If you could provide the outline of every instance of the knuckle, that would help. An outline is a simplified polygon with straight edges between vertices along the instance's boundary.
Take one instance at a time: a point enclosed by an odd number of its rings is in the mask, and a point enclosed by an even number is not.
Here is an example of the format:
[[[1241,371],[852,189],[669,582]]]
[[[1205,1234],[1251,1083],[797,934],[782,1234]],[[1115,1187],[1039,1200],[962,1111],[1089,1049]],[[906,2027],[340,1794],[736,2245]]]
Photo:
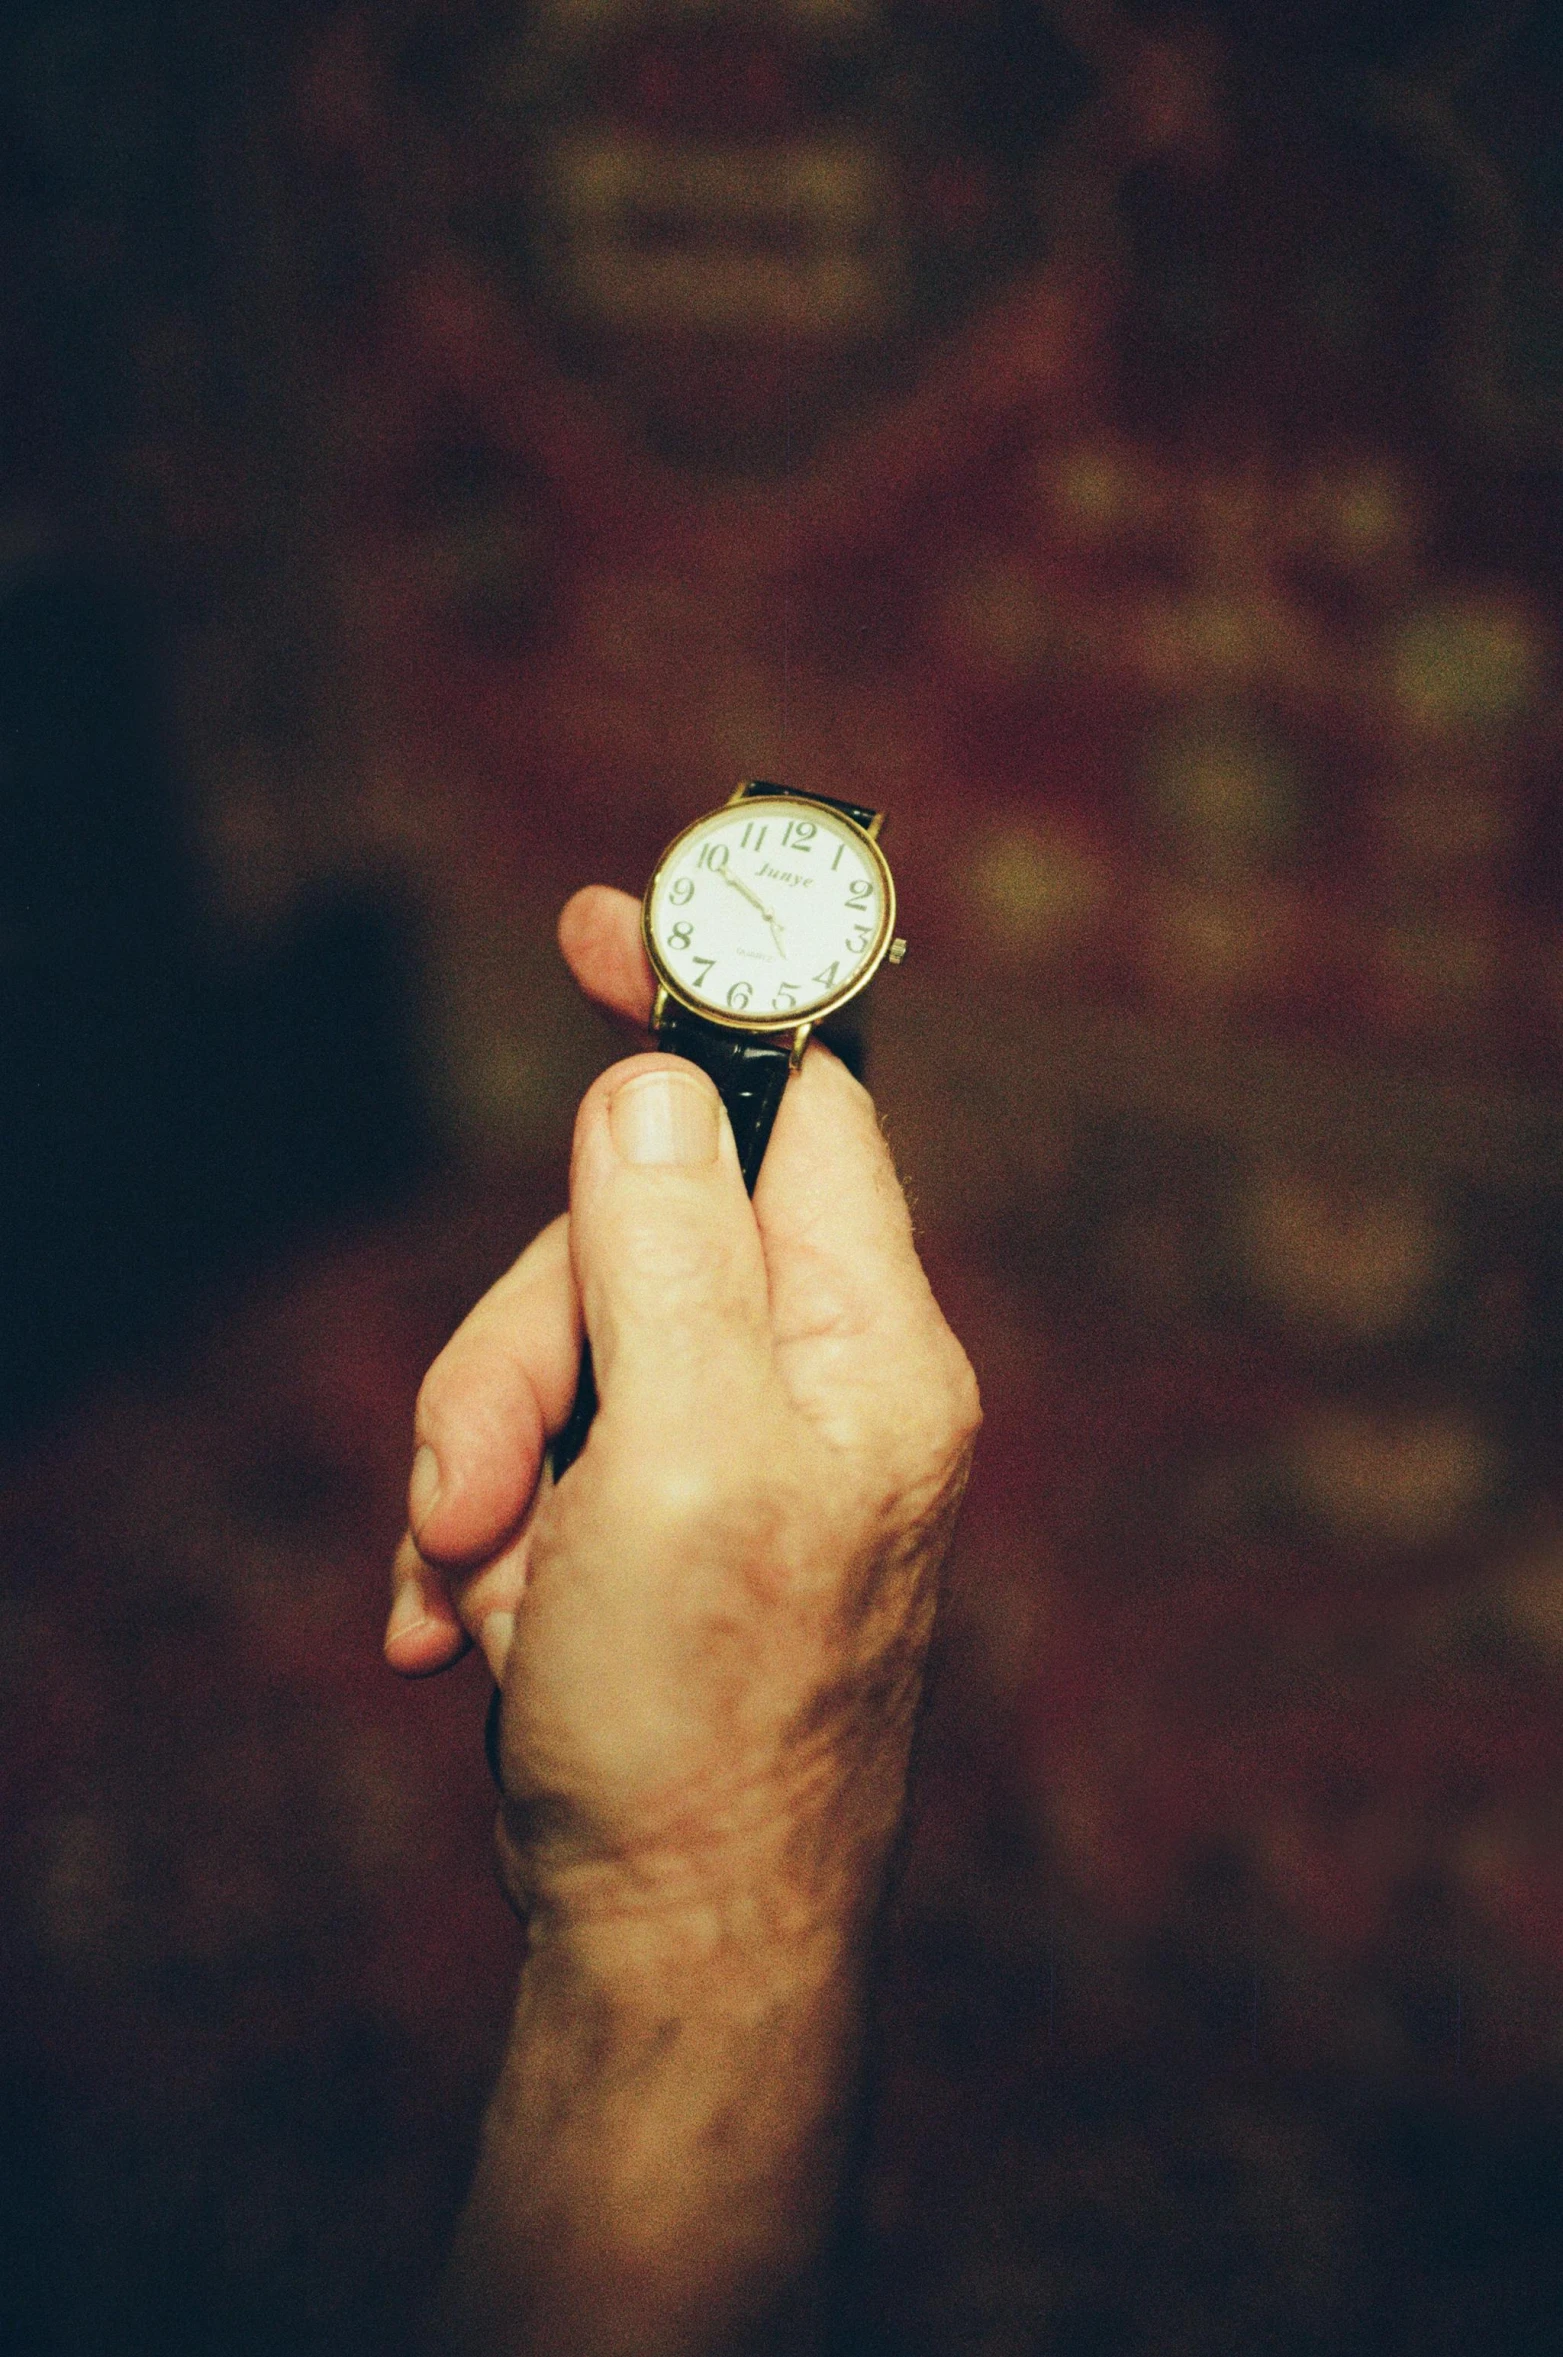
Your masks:
[[[643,1469],[636,1481],[636,1523],[648,1545],[680,1547],[729,1519],[731,1479],[724,1476],[715,1461],[699,1455]]]
[[[532,1386],[527,1366],[510,1337],[490,1323],[481,1325],[468,1321],[450,1339],[425,1373],[414,1406],[414,1434],[437,1442],[454,1456],[464,1458],[494,1435],[509,1437],[528,1428],[532,1420]]]
[[[452,1392],[459,1380],[459,1364],[462,1335],[459,1329],[429,1365],[419,1385],[414,1408],[414,1431],[420,1435],[437,1432],[448,1417]]]
[[[939,1342],[909,1375],[873,1452],[874,1508],[880,1519],[893,1523],[916,1522],[961,1491],[982,1416],[978,1382],[965,1352],[946,1328]]]
[[[978,1382],[967,1355],[948,1327],[941,1324],[926,1358],[913,1379],[915,1406],[906,1424],[928,1457],[938,1459],[963,1455],[974,1441],[982,1416]]]
[[[700,1449],[661,1465],[648,1476],[643,1468],[636,1482],[635,1523],[642,1549],[653,1559],[745,1576],[759,1564],[776,1569],[788,1555],[796,1501],[769,1461],[757,1462],[741,1451]]]
[[[983,1411],[979,1381],[967,1355],[955,1337],[951,1334],[947,1383],[948,1411],[952,1444],[962,1452],[968,1451],[975,1442],[983,1421]]]
[[[414,1405],[413,1426],[415,1434],[422,1435],[438,1425],[442,1401],[442,1386],[439,1376],[440,1361],[436,1360],[426,1372],[419,1386]]]

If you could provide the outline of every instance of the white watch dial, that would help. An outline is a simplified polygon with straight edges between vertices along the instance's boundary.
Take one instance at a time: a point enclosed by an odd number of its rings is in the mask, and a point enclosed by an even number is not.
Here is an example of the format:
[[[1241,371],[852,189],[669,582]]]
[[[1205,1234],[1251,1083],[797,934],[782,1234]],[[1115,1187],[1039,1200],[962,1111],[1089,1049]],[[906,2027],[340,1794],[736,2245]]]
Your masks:
[[[782,1027],[840,999],[870,970],[885,945],[891,917],[882,864],[859,828],[814,804],[758,798],[728,806],[696,824],[672,846],[654,878],[647,904],[647,933],[666,975],[688,1001],[730,1020]]]

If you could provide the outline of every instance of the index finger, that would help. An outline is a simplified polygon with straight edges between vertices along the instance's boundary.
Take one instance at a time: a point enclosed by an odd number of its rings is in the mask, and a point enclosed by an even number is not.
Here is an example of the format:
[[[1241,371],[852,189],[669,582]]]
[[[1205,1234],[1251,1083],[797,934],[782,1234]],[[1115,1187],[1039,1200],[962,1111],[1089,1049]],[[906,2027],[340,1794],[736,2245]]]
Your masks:
[[[910,1212],[872,1101],[863,1087],[828,1050],[811,1047],[785,1093],[753,1199],[769,1276],[773,1333],[777,1349],[805,1368],[835,1421],[865,1400],[902,1406],[909,1397],[964,1379],[965,1361],[936,1303],[917,1254]]]
[[[656,988],[642,940],[639,903],[626,893],[608,886],[587,886],[570,897],[560,913],[557,930],[561,951],[577,983],[594,1002],[642,1027],[648,1027]]]
[[[545,1229],[472,1310],[435,1360],[420,1387],[415,1419],[416,1456],[409,1491],[409,1518],[422,1560],[443,1570],[469,1566],[491,1554],[520,1523],[537,1485],[547,1439],[563,1425],[575,1395],[582,1339],[581,1317],[571,1270],[568,1220],[562,1216]]]

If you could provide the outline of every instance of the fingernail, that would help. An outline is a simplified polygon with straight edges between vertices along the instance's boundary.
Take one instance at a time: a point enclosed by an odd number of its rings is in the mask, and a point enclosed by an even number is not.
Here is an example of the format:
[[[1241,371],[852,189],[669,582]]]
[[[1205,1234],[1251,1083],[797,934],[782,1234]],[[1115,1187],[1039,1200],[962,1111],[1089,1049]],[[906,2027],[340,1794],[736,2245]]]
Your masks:
[[[719,1102],[710,1084],[694,1074],[661,1069],[628,1081],[614,1096],[610,1111],[610,1127],[617,1150],[630,1164],[691,1166],[715,1161],[719,1142]]]
[[[394,1598],[386,1626],[385,1637],[388,1642],[408,1632],[419,1625],[428,1617],[424,1601],[415,1583],[409,1580],[399,1588]]]
[[[437,1503],[441,1485],[440,1469],[435,1451],[425,1442],[418,1447],[411,1468],[408,1487],[408,1504],[409,1520],[415,1535]]]
[[[497,1610],[486,1617],[481,1626],[480,1643],[491,1674],[497,1683],[502,1682],[514,1631],[514,1615],[511,1611]]]

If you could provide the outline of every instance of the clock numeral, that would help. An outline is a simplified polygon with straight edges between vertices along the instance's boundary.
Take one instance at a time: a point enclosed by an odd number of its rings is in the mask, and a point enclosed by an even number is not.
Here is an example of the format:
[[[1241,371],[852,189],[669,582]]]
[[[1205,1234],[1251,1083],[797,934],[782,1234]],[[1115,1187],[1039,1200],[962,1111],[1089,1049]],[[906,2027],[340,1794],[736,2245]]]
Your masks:
[[[693,879],[686,876],[678,879],[671,887],[669,897],[672,904],[676,906],[685,906],[692,897],[695,889]]]
[[[681,950],[687,950],[692,947],[692,924],[687,920],[680,920],[672,926],[669,937],[671,946]]]
[[[835,985],[840,960],[831,962],[824,970],[814,976],[813,980],[824,988],[829,989]]]
[[[833,873],[838,869],[844,852],[847,847],[845,841],[840,841],[837,846],[835,856],[831,863],[831,869]]]
[[[759,852],[762,848],[768,829],[768,822],[751,822],[744,823],[741,843],[741,847]]]
[[[869,879],[862,878],[848,883],[848,906],[867,904],[872,897],[872,885]]]
[[[701,848],[696,865],[720,872],[728,866],[729,847],[725,842],[708,843]]]
[[[752,993],[752,986],[747,979],[741,979],[729,987],[726,1002],[729,1008],[740,1011],[748,1007]]]
[[[816,823],[805,819],[788,821],[784,829],[782,839],[783,847],[802,852],[810,850],[817,831]]]
[[[797,1005],[797,986],[788,981],[778,984],[773,1001],[773,1008],[778,1011],[792,1011]]]
[[[855,957],[859,956],[867,949],[872,938],[872,930],[864,926],[847,938],[847,948],[850,954]]]
[[[709,974],[717,961],[712,957],[701,958],[697,957],[691,960],[693,967],[697,969],[695,987],[703,988]]]

